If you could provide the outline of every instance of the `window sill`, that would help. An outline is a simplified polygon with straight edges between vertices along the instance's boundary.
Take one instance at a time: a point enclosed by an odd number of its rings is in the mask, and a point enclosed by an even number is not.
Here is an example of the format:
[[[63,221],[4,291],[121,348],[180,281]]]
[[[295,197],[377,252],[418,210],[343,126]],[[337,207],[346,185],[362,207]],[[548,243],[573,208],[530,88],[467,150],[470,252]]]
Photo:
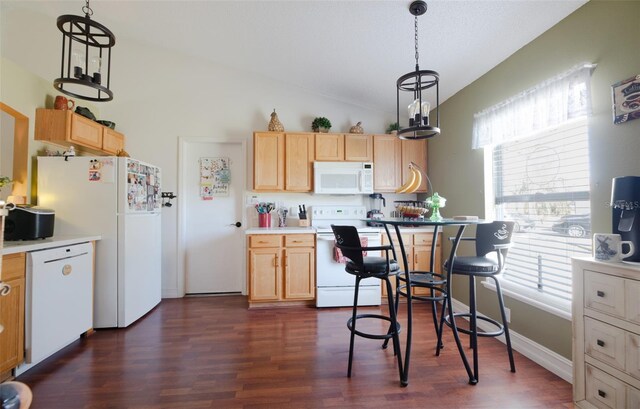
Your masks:
[[[572,321],[571,307],[571,303],[567,301],[562,301],[555,298],[507,281],[502,279],[500,282],[503,295],[510,297],[544,311],[569,321]],[[486,288],[496,292],[495,282],[491,281],[485,280],[480,283]]]

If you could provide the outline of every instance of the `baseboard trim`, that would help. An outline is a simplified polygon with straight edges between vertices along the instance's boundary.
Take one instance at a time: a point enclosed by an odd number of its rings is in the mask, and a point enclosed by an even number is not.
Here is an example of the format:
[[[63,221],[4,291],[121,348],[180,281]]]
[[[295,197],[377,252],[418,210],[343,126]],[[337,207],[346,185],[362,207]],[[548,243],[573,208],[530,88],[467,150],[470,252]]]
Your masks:
[[[178,295],[178,293],[177,289],[162,289],[161,298],[182,298],[182,295]]]
[[[551,372],[568,382],[572,383],[573,374],[572,367],[572,361],[541,345],[510,329],[512,348]],[[469,306],[455,299],[452,299],[453,308],[455,312],[469,312]],[[493,330],[492,326],[482,321],[478,321],[478,327],[483,330]],[[504,335],[495,338],[505,343]]]

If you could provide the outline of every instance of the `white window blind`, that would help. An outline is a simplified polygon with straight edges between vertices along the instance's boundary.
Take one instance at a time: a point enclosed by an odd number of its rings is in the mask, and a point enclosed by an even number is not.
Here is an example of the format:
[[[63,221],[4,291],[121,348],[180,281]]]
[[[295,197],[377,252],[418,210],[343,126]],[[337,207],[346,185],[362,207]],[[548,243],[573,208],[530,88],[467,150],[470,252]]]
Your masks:
[[[589,150],[586,118],[582,117],[551,130],[536,133],[529,137],[493,146],[493,189],[495,196],[495,218],[516,221],[515,245],[509,252],[504,280],[564,301],[571,299],[571,270],[570,257],[591,254],[591,239],[589,176]]]

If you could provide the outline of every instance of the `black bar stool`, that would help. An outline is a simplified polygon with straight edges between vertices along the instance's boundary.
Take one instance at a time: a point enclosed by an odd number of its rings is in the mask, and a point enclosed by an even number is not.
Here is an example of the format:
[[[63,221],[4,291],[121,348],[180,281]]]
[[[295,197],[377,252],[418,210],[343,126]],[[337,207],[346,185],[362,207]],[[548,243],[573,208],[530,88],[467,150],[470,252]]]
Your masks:
[[[398,274],[400,269],[396,261],[389,258],[389,251],[393,248],[390,246],[362,247],[357,230],[354,226],[343,226],[331,225],[336,239],[336,246],[348,260],[345,266],[345,272],[354,275],[356,280],[352,316],[347,322],[347,326],[351,333],[350,340],[348,371],[348,377],[351,377],[354,343],[356,335],[370,339],[387,340],[392,338],[395,353],[398,363],[398,367],[401,383],[404,375],[399,339],[400,325],[397,321],[396,312],[393,300],[391,283],[389,277]],[[374,278],[382,280],[386,285],[388,302],[389,316],[377,314],[357,314],[358,297],[360,281],[367,278]],[[356,329],[356,324],[359,319],[377,319],[389,322],[391,328],[386,333],[380,334],[367,333]],[[363,256],[363,251],[385,251],[385,257]]]
[[[470,346],[473,352],[473,372],[469,382],[475,385],[478,381],[478,356],[477,343],[478,337],[495,337],[504,334],[509,358],[511,372],[516,372],[515,367],[509,332],[500,284],[498,279],[505,269],[505,259],[512,244],[511,240],[515,222],[503,221],[495,221],[491,223],[477,225],[476,238],[466,237],[460,239],[475,241],[476,256],[469,256],[455,257],[451,270],[448,259],[445,263],[444,268],[456,275],[463,275],[469,277],[469,313],[454,313],[450,310],[445,318],[445,323],[453,329],[463,361],[468,370],[468,362],[459,341],[457,334],[459,332],[470,335]],[[501,322],[482,316],[477,316],[476,291],[475,277],[491,278],[495,282],[501,316]],[[493,324],[498,329],[489,332],[477,330],[477,319]],[[469,318],[469,329],[458,328],[455,321],[455,317],[462,317]]]

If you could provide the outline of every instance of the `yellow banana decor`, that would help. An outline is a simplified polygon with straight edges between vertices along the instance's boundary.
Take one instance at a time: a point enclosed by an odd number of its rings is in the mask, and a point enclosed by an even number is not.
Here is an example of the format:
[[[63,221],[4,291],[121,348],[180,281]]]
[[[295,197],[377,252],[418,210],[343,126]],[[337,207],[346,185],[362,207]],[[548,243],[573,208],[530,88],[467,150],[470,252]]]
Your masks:
[[[409,166],[410,174],[408,179],[401,187],[396,190],[396,193],[412,193],[416,191],[420,186],[422,182],[422,174],[421,170],[414,162],[410,162]]]

